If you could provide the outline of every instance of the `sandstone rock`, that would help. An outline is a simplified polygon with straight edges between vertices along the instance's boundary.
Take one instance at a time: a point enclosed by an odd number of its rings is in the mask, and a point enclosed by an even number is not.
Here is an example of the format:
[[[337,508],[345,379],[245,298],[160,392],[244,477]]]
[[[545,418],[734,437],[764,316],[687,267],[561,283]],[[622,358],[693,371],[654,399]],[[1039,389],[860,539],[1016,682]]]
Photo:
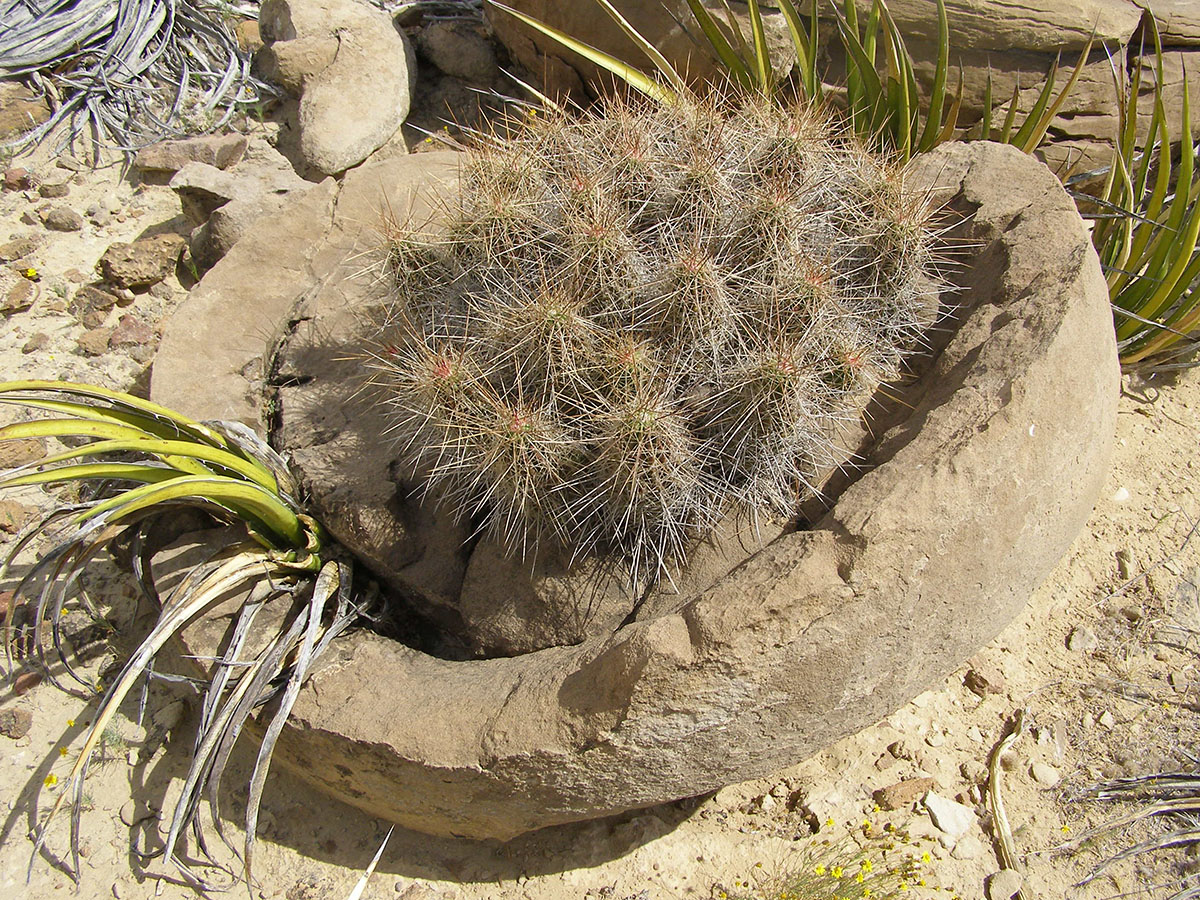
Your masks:
[[[22,353],[27,355],[40,352],[46,348],[49,344],[49,336],[43,332],[36,332],[23,344],[21,349]]]
[[[49,199],[55,199],[68,196],[70,192],[70,176],[55,178],[46,178],[40,181],[38,185],[38,192],[41,197]]]
[[[120,288],[144,288],[165,278],[173,272],[186,241],[180,235],[168,233],[140,239],[132,243],[117,242],[108,247],[96,265],[105,281]]]
[[[967,49],[1020,49],[1053,53],[1061,49],[1081,49],[1093,34],[1098,44],[1105,41],[1126,44],[1140,23],[1143,11],[1131,0],[1079,0],[1072,2],[1057,0],[1022,0],[1017,4],[1000,0],[949,0],[946,4],[952,53]],[[902,34],[936,34],[936,12],[923,0],[889,0],[888,6]]]
[[[45,99],[16,80],[0,80],[0,141],[11,141],[31,129],[48,121],[51,111]]]
[[[236,197],[245,186],[245,181],[232,174],[205,163],[189,162],[176,172],[168,184],[180,198],[183,214],[195,224],[200,225],[207,221],[212,212]]]
[[[84,223],[82,216],[74,210],[68,207],[56,207],[48,211],[44,219],[44,225],[48,230],[63,232],[72,232],[82,230]]]
[[[1006,688],[1006,682],[1002,672],[994,666],[982,661],[974,662],[964,678],[965,686],[980,697],[985,697],[991,694],[1002,694]]]
[[[22,258],[34,252],[42,244],[42,238],[38,236],[23,236],[9,241],[0,246],[0,263],[11,262]]]
[[[358,164],[388,141],[402,124],[410,106],[410,83],[415,74],[413,52],[407,38],[396,30],[387,14],[351,0],[266,0],[260,11],[259,24],[266,45],[260,53],[266,71],[299,97],[298,113],[298,152],[307,165],[321,174],[336,174]]]
[[[30,189],[33,185],[33,179],[31,174],[27,169],[20,167],[14,167],[5,170],[3,176],[3,190],[8,191],[17,191]]]
[[[475,23],[451,20],[435,20],[424,27],[418,35],[417,47],[424,57],[443,73],[477,84],[491,84],[496,78],[499,71],[494,49],[484,30]]]
[[[141,148],[135,156],[134,166],[143,169],[177,172],[189,162],[200,162],[222,169],[227,169],[240,161],[246,149],[247,139],[243,135],[232,133],[199,136],[178,140],[163,141]]]
[[[907,779],[874,791],[872,796],[876,804],[886,810],[897,810],[909,807],[916,802],[919,798],[933,790],[935,785],[933,779],[929,777],[919,777]]]
[[[1099,641],[1095,633],[1085,625],[1077,625],[1071,629],[1066,642],[1067,647],[1070,651],[1085,653],[1091,652],[1098,648]]]
[[[1031,767],[1030,773],[1033,778],[1039,785],[1049,788],[1057,785],[1061,777],[1059,771],[1054,767],[1043,762],[1034,762]]]
[[[0,499],[0,531],[9,534],[18,534],[37,512],[35,508],[12,500]]]
[[[1022,887],[1023,879],[1020,873],[1012,869],[1003,869],[989,876],[985,881],[985,890],[988,900],[1010,900]]]
[[[8,313],[22,311],[30,308],[37,299],[39,291],[38,285],[29,279],[21,278],[11,285],[0,300],[0,312]]]
[[[12,691],[15,696],[22,696],[42,682],[43,678],[41,673],[34,671],[24,671],[15,678],[12,687]]]
[[[14,740],[19,739],[28,734],[32,727],[33,721],[33,716],[31,711],[25,708],[9,708],[0,710],[0,734]]]
[[[1164,47],[1191,46],[1200,46],[1200,9],[1193,0],[1134,0],[1138,6],[1153,12],[1158,21]]]
[[[71,307],[78,314],[83,315],[90,312],[106,312],[117,305],[118,299],[115,295],[103,290],[95,285],[84,285],[77,290],[72,298]]]
[[[0,469],[6,469],[22,465],[46,457],[46,448],[44,440],[40,438],[26,438],[0,443]]]
[[[555,646],[578,644],[590,635],[613,633],[633,610],[635,600],[627,574],[592,558],[571,563],[559,553],[543,553],[527,561],[511,559],[495,544],[485,540],[472,553],[456,607],[463,618],[463,628],[470,637],[474,654],[481,656],[513,656]]]
[[[257,20],[245,19],[238,22],[234,29],[234,33],[240,49],[249,54],[254,54],[264,46]]]
[[[153,343],[156,339],[155,330],[133,315],[122,315],[109,338],[109,346],[114,349],[118,349],[144,345]]]
[[[109,342],[113,329],[109,328],[97,328],[88,331],[76,339],[76,346],[82,354],[89,357],[96,357],[105,354],[109,349]]]
[[[924,798],[924,804],[935,827],[949,836],[956,839],[964,835],[976,820],[974,811],[970,808],[932,792],[928,792]]]
[[[784,534],[679,611],[625,626],[612,636],[507,659],[465,661],[437,658],[363,630],[338,643],[335,662],[317,672],[301,694],[276,751],[300,776],[364,809],[427,832],[506,839],[527,830],[644,806],[776,771],[877,720],[942,679],[1010,623],[1086,521],[1107,472],[1119,382],[1107,292],[1079,214],[1049,171],[1014,149],[979,143],[948,145],[916,161],[908,177],[948,198],[948,210],[964,219],[947,238],[977,250],[954,274],[957,331],[939,334],[931,369],[907,388],[903,417],[881,423],[858,477],[810,529]],[[413,183],[400,174],[434,154],[375,162],[348,174],[340,190],[298,200],[310,219],[296,248],[298,211],[280,216],[240,242],[185,301],[167,330],[152,383],[154,399],[199,418],[243,418],[257,424],[264,341],[229,341],[239,322],[286,324],[302,297],[371,303],[346,277],[371,239],[366,210],[389,206],[400,216],[413,209]],[[404,684],[382,704],[370,684]],[[193,364],[197,344],[211,350],[202,373]],[[379,185],[403,187],[381,199]],[[336,339],[323,349],[338,356]]]

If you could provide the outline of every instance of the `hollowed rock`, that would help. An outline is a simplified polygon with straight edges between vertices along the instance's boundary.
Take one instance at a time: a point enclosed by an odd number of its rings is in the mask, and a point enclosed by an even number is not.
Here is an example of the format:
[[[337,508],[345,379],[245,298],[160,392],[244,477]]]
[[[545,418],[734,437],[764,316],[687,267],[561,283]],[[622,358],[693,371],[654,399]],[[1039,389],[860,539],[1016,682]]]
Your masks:
[[[907,416],[881,426],[832,507],[802,529],[767,537],[728,572],[722,563],[667,602],[649,605],[613,632],[508,658],[456,660],[433,656],[365,630],[346,637],[305,689],[276,754],[304,778],[372,814],[430,833],[506,839],[526,831],[690,796],[776,771],[877,720],[943,678],[1012,620],[1084,524],[1106,471],[1115,423],[1118,370],[1105,284],[1083,222],[1049,170],[1008,146],[951,143],[912,164],[909,184],[929,186],[959,221],[949,239],[960,249],[934,358],[904,396]],[[289,332],[319,309],[346,308],[345,315],[324,318],[307,346],[324,366],[288,364],[273,373],[284,407],[298,383],[308,391],[361,378],[361,364],[340,351],[379,289],[356,275],[382,209],[415,216],[429,214],[428,179],[453,180],[454,157],[430,154],[369,165],[306,195],[237,245],[192,294],[166,331],[154,375],[153,399],[200,418],[232,418],[265,425],[260,372],[266,331]],[[322,402],[305,409],[314,436],[297,444],[301,467],[318,494],[317,513],[387,581],[412,579],[408,567],[425,565],[425,614],[452,631],[464,613],[451,600],[469,574],[456,525],[439,520],[417,527],[399,501],[402,478],[388,471],[384,422],[369,404]],[[337,441],[362,463],[351,473],[304,451]],[[206,347],[207,365],[196,364],[197,345]]]

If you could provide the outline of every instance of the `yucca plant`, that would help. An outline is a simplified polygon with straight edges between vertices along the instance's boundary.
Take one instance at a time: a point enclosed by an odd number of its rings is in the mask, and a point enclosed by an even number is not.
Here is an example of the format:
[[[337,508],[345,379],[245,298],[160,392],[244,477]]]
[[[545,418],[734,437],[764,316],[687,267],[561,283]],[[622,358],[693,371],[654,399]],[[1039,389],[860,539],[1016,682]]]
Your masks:
[[[1184,79],[1177,162],[1172,152],[1172,140],[1162,95],[1163,73],[1161,40],[1152,16],[1148,20],[1155,53],[1154,103],[1145,148],[1137,147],[1138,104],[1142,86],[1142,70],[1135,70],[1127,92],[1123,88],[1118,70],[1114,65],[1114,78],[1118,80],[1120,132],[1106,180],[1100,194],[1093,239],[1105,269],[1116,320],[1116,330],[1122,363],[1128,367],[1145,363],[1170,364],[1170,359],[1191,351],[1197,345],[1193,333],[1200,324],[1200,295],[1194,286],[1200,276],[1200,182],[1191,130],[1190,96]]]
[[[874,0],[865,20],[861,20],[854,0],[843,0],[841,7],[831,4],[846,61],[846,115],[855,133],[903,161],[957,136],[963,89],[961,71],[955,93],[950,92],[950,46],[948,20],[943,0],[937,0],[938,52],[933,81],[923,109],[912,61],[903,37],[884,0]],[[689,8],[704,39],[710,44],[731,88],[785,102],[825,103],[824,89],[817,61],[819,50],[817,20],[819,2],[813,2],[807,22],[792,0],[779,0],[778,7],[786,22],[797,59],[793,77],[782,83],[776,78],[764,31],[760,3],[749,0],[750,36],[746,36],[730,10],[721,23],[699,0],[688,0]],[[651,76],[632,65],[495,0],[488,3],[585,58],[651,98],[668,102],[684,83],[683,77],[646,38],[638,34],[609,0],[596,0],[654,65],[659,77]],[[1053,66],[1029,114],[1018,123],[1015,93],[1002,128],[992,129],[990,78],[985,98],[984,138],[1012,144],[1030,154],[1041,144],[1052,121],[1076,83],[1093,45],[1089,40],[1066,85],[1055,95],[1058,62]]]
[[[26,648],[46,667],[45,621],[64,670],[90,691],[102,689],[78,674],[62,650],[62,614],[84,569],[107,544],[126,536],[138,547],[157,517],[196,508],[243,527],[245,537],[215,550],[165,597],[159,598],[140,549],[133,554],[139,582],[160,608],[158,621],[102,695],[73,768],[37,836],[32,857],[42,849],[49,823],[70,798],[73,871],[77,874],[81,806],[88,768],[116,711],[173,636],[237,591],[248,592],[229,644],[202,679],[207,682],[192,762],[182,796],[172,816],[165,852],[191,881],[206,884],[175,855],[176,844],[191,824],[200,850],[207,853],[197,810],[206,786],[218,831],[217,787],[233,746],[252,711],[282,693],[265,733],[251,781],[242,861],[249,879],[258,806],[275,742],[313,660],[352,619],[347,566],[326,558],[321,528],[301,511],[284,461],[243,425],[196,422],[145,400],[95,386],[47,381],[19,381],[0,384],[0,402],[49,416],[0,427],[0,441],[36,438],[62,441],[67,448],[0,475],[0,488],[55,484],[78,485],[82,499],[61,505],[27,531],[15,544],[0,570],[1,580],[22,551],[38,538],[52,541],[14,588],[14,607],[6,621],[6,651],[11,672],[14,646]],[[256,637],[255,619],[273,599],[289,605],[282,626]],[[32,607],[19,642],[13,632],[22,606]]]

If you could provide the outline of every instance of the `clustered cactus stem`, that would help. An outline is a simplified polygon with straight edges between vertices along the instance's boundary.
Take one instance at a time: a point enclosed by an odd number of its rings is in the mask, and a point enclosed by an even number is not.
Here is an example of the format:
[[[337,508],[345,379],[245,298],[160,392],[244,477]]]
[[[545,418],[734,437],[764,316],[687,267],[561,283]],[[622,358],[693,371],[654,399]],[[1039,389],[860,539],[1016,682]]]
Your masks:
[[[935,258],[927,198],[906,194],[898,171],[807,107],[783,109],[766,101],[715,103],[684,97],[664,106],[609,100],[601,114],[532,113],[508,136],[483,141],[464,161],[460,189],[438,233],[397,230],[388,243],[395,288],[375,364],[391,411],[401,459],[436,499],[521,555],[550,539],[578,553],[617,554],[638,582],[684,562],[690,546],[735,509],[767,510],[786,516],[814,489],[818,473],[845,458],[838,441],[880,384],[896,378],[936,307]]]

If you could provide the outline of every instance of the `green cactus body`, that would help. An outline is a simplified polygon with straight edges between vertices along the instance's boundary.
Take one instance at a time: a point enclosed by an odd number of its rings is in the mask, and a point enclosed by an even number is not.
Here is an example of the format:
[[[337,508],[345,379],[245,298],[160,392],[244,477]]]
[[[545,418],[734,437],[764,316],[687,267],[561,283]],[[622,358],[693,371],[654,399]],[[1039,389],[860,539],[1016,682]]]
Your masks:
[[[600,116],[540,115],[465,157],[461,188],[442,233],[397,235],[390,246],[395,288],[388,315],[387,347],[376,354],[402,460],[435,498],[520,554],[550,539],[578,552],[616,554],[638,579],[685,563],[689,546],[734,510],[751,508],[790,516],[819,473],[845,457],[838,436],[862,411],[878,385],[896,378],[936,306],[935,256],[926,200],[904,194],[898,171],[809,111],[751,102],[731,109],[685,98],[672,105],[640,107],[612,100]]]

